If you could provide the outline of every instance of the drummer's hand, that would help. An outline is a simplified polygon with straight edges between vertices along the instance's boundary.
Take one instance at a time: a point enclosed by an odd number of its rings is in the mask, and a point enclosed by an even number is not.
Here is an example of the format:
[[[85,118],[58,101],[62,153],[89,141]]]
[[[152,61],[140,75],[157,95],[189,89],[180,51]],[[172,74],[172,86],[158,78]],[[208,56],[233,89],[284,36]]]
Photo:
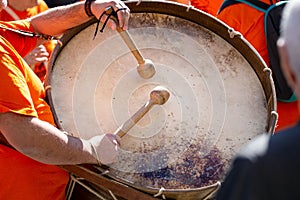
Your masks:
[[[49,53],[48,54],[46,47],[44,45],[40,45],[33,50],[27,55],[24,58],[27,63],[31,66],[33,66],[38,63],[46,62],[48,61]]]
[[[118,150],[119,142],[120,138],[118,136],[111,134],[105,134],[103,135],[95,136],[90,139],[89,141],[92,146],[97,153],[94,152],[93,155],[101,164],[108,165],[113,163],[117,161],[118,157]]]
[[[128,27],[128,23],[130,14],[130,10],[125,4],[125,3],[119,0],[103,0],[99,1],[99,0],[94,1],[96,2],[92,2],[91,7],[92,13],[97,17],[95,18],[99,19],[102,13],[105,12],[105,9],[111,7],[117,12],[118,19],[119,25],[123,30],[126,30]],[[116,29],[116,25],[114,21],[110,19],[107,24],[111,28],[114,30]],[[106,19],[107,17],[108,16],[104,15],[101,20],[103,23]]]

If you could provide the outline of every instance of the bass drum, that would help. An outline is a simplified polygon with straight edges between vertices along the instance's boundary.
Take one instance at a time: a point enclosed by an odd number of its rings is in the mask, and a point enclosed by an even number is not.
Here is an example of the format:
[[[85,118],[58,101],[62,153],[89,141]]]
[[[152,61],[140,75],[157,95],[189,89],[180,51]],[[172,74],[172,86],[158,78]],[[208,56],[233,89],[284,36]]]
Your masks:
[[[113,132],[148,101],[150,90],[157,86],[167,87],[170,92],[170,99],[163,105],[155,106],[121,139],[119,161],[110,166],[106,174],[114,181],[118,181],[149,194],[156,194],[175,199],[204,199],[218,189],[220,181],[222,181],[232,159],[240,147],[259,134],[266,133],[272,134],[277,120],[276,109],[276,99],[271,72],[251,45],[237,32],[215,18],[197,9],[176,3],[163,1],[145,1],[141,2],[126,2],[132,11],[128,31],[143,56],[154,63],[156,72],[151,79],[142,79],[136,71],[137,61],[118,32],[106,28],[93,39],[97,21],[93,20],[72,30],[62,37],[62,47],[56,49],[53,56],[47,81],[49,102],[52,108],[58,127],[75,136],[87,139],[96,135]],[[102,169],[98,165],[94,168]]]

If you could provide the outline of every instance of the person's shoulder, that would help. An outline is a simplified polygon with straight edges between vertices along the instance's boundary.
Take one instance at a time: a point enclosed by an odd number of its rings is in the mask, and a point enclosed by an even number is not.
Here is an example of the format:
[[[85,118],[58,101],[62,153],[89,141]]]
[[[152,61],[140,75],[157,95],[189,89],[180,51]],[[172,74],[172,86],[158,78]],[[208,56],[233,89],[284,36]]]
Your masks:
[[[257,161],[259,157],[260,158],[265,157],[270,157],[271,153],[273,155],[278,155],[282,153],[282,152],[286,152],[287,149],[292,149],[291,151],[297,150],[298,148],[300,152],[300,145],[298,145],[298,144],[300,140],[300,123],[299,123],[295,126],[290,128],[274,134],[275,135],[267,134],[263,134],[259,135],[256,137],[250,142],[244,146],[242,148],[237,155],[238,158],[241,158],[246,159],[253,163]]]
[[[268,148],[271,137],[271,135],[269,134],[261,134],[254,138],[254,139],[244,146],[242,148],[237,155],[237,157],[242,158],[244,158],[250,160],[251,162],[255,162],[257,159],[257,158],[261,157],[267,153]]]
[[[287,147],[292,147],[295,149],[299,149],[300,151],[300,145],[298,145],[300,140],[300,123],[299,123],[294,126],[280,131],[276,133],[272,138],[270,145],[272,149],[275,148],[280,150],[281,149],[291,149]]]

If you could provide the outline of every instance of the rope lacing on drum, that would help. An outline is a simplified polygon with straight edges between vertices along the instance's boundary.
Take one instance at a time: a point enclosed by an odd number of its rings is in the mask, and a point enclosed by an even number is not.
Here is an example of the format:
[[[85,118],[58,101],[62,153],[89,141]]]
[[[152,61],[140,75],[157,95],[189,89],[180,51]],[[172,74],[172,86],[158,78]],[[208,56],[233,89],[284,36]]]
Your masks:
[[[138,3],[137,1],[136,6],[141,5],[139,4],[143,1],[142,0],[138,0]]]
[[[271,123],[269,128],[268,133],[274,134],[276,126],[278,119],[278,115],[277,111],[273,110],[274,111],[271,111],[270,123]],[[263,70],[264,73],[268,73],[266,74],[270,77],[268,78],[272,78],[272,71],[269,67],[265,67]],[[273,88],[273,93],[277,93],[275,91],[275,88]]]
[[[114,20],[117,24],[118,26],[117,19],[117,12],[122,10],[126,10],[126,8],[121,8],[115,11],[114,11],[112,7],[107,7],[104,12],[100,15],[99,19],[97,19],[97,23],[96,28],[94,35],[94,39],[93,37],[94,40],[98,32],[99,26],[102,18],[106,13],[107,17],[106,20],[105,20],[101,29],[100,30],[101,34],[103,32],[106,25],[108,21],[112,16],[116,18]]]
[[[51,85],[46,85],[44,89],[46,91],[52,89]]]
[[[186,10],[186,12],[189,12],[189,10],[194,8],[194,6],[192,5],[190,0],[188,0],[188,6]]]
[[[272,76],[272,72],[270,68],[266,67],[263,69],[263,72],[267,72],[269,77]]]
[[[70,176],[72,183],[71,181],[71,186],[68,190],[67,195],[68,198],[66,199],[70,200],[72,198],[72,194],[74,190],[75,186],[75,183],[77,183],[87,190],[88,191],[94,195],[98,198],[102,200],[106,200],[106,199],[103,195],[99,192],[92,188],[84,182],[83,183],[84,178],[79,177],[75,177],[75,176],[71,174]]]
[[[161,187],[158,192],[158,193],[152,196],[157,197],[161,196],[164,200],[166,199],[165,195],[163,193],[165,190],[165,188]]]
[[[240,32],[236,31],[232,28],[229,28],[228,31],[230,38],[234,38],[236,36],[242,36]]]

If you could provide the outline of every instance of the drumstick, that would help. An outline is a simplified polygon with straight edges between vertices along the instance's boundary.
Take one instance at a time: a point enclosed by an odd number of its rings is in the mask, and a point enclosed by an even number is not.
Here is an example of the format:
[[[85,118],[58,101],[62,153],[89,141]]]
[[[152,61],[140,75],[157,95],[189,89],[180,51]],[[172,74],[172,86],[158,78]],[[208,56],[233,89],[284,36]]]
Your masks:
[[[106,12],[108,15],[113,12],[112,18],[116,24],[117,25],[116,29],[125,43],[128,47],[136,59],[138,63],[137,70],[139,75],[143,78],[148,79],[154,76],[155,72],[156,72],[155,69],[153,62],[149,59],[145,59],[137,47],[134,41],[130,35],[127,30],[123,30],[119,25],[116,14],[116,13],[111,6],[110,8],[106,10]]]
[[[118,137],[122,137],[142,118],[155,104],[159,105],[163,105],[169,98],[170,94],[168,90],[164,87],[160,86],[156,86],[151,92],[150,95],[150,99],[129,119],[118,128],[114,133],[114,134],[120,136]]]
[[[138,63],[137,70],[139,74],[142,78],[148,79],[154,76],[155,72],[156,72],[155,69],[153,62],[149,59],[145,59],[142,55],[139,50],[136,46],[133,40],[127,30],[123,30],[121,27],[117,26],[117,30],[119,33],[121,37],[131,51],[132,53],[135,57]]]

